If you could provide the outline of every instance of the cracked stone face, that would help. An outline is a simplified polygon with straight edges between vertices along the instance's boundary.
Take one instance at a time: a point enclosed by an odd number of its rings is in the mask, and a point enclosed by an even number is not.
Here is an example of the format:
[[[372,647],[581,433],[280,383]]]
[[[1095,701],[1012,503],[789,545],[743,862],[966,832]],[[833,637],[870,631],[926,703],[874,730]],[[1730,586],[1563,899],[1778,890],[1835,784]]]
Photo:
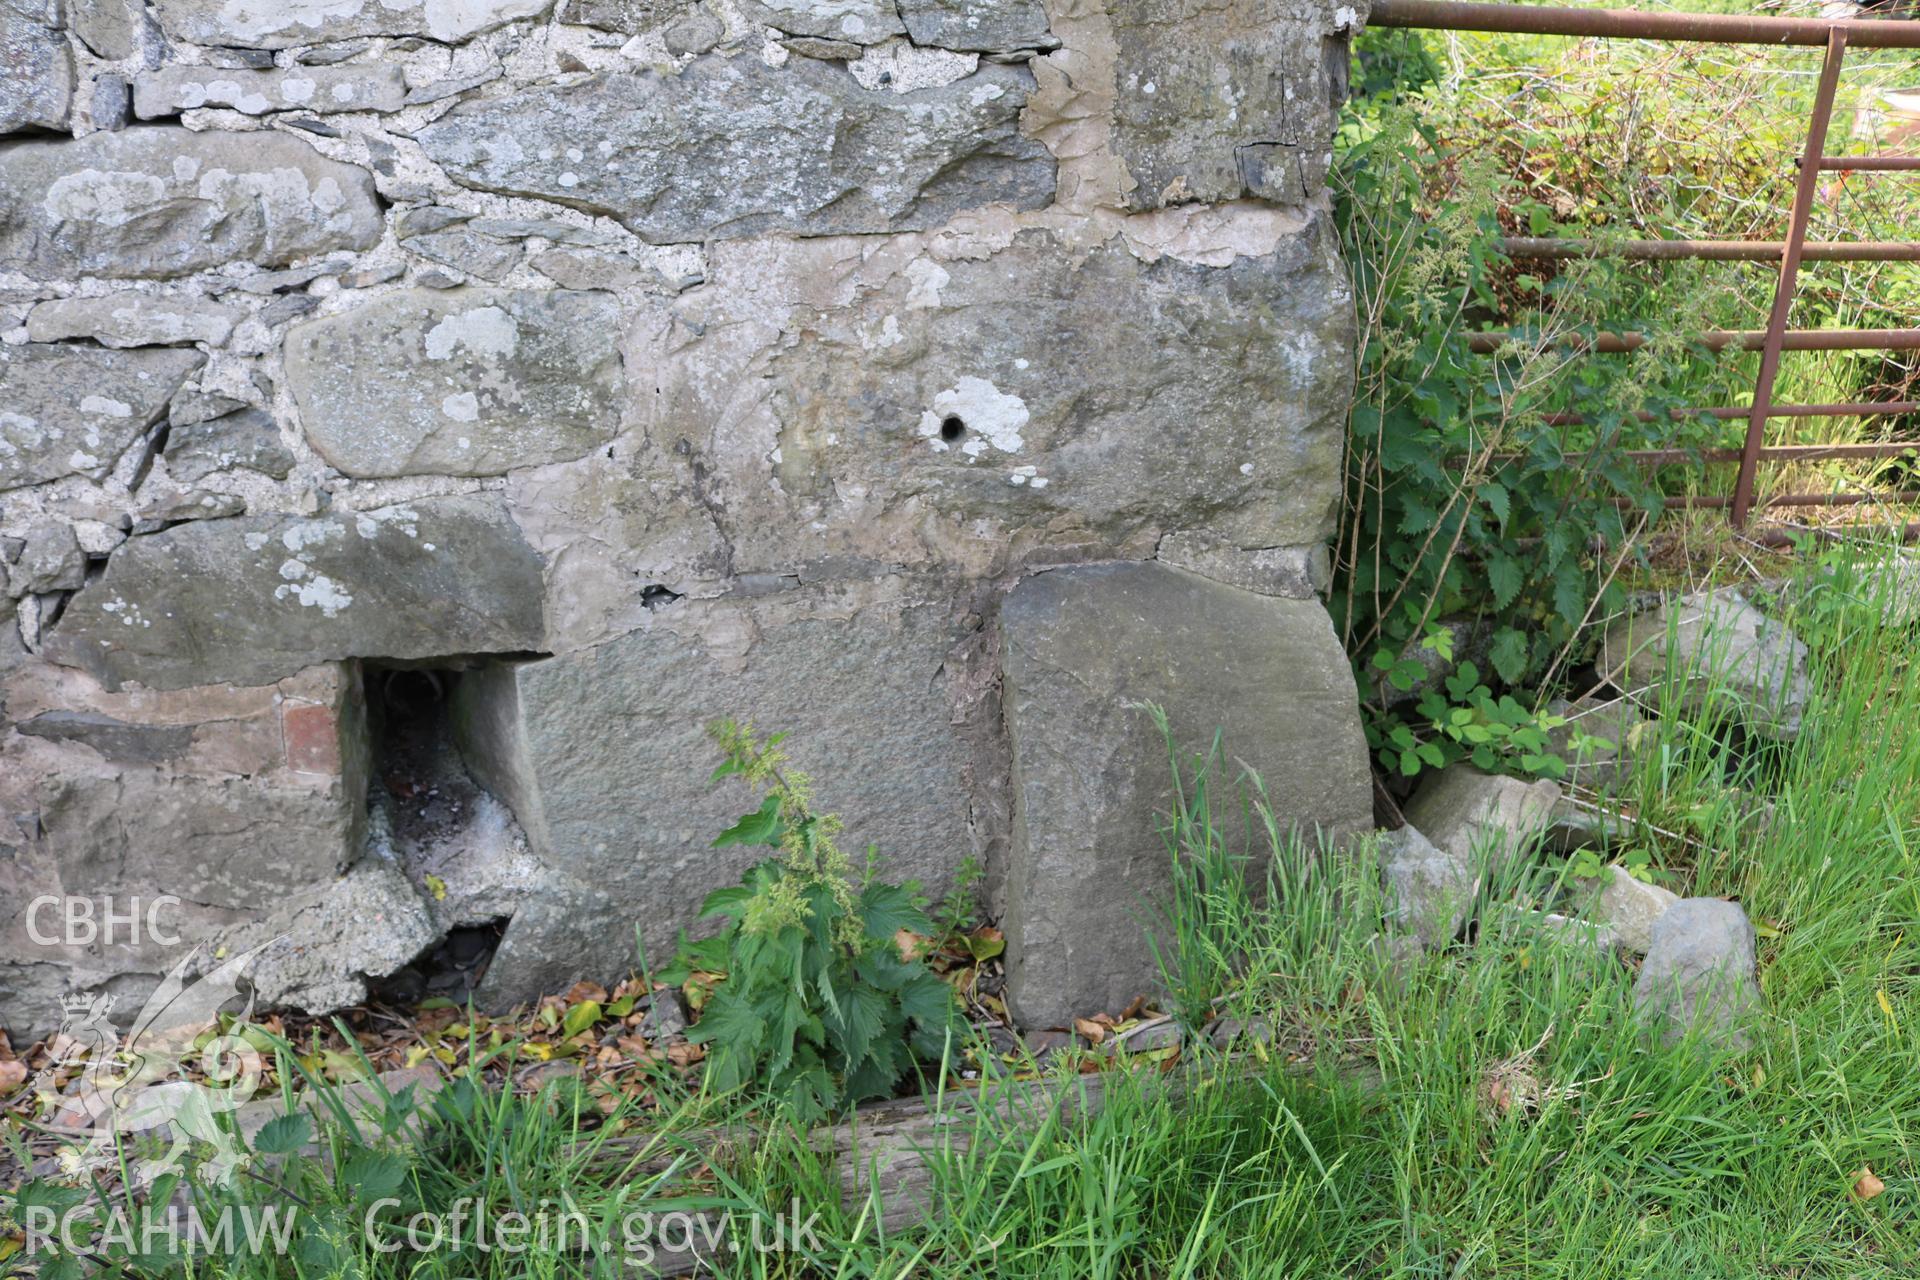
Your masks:
[[[172,394],[207,357],[193,350],[117,351],[62,343],[0,346],[0,492],[73,475],[103,476],[112,469],[126,449],[161,417]]]
[[[952,83],[904,94],[862,87],[844,68],[806,58],[773,69],[754,59],[701,58],[676,75],[610,73],[583,83],[472,103],[419,131],[421,147],[459,182],[485,190],[538,197],[613,216],[649,242],[662,243],[785,232],[803,235],[901,230],[940,225],[959,210],[999,200],[1030,209],[1046,203],[1053,191],[1053,161],[1042,146],[1019,135],[1016,122],[1033,80],[1020,67],[988,66]]]
[[[286,339],[285,372],[315,450],[350,477],[434,474],[478,476],[579,457],[612,438],[619,430],[625,379],[620,350],[623,322],[617,299],[611,293],[466,289],[398,291],[324,318],[296,325]]]
[[[1323,188],[1329,163],[1336,90],[1327,52],[1320,41],[1301,39],[1301,22],[1324,24],[1325,37],[1332,38],[1331,14],[1317,6],[1272,0],[1113,0],[1108,6],[1117,53],[1113,146],[1135,181],[1129,206],[1141,210],[1186,202],[1227,200],[1249,195],[1287,202],[1302,200]],[[1338,64],[1344,66],[1344,46],[1339,46]]]

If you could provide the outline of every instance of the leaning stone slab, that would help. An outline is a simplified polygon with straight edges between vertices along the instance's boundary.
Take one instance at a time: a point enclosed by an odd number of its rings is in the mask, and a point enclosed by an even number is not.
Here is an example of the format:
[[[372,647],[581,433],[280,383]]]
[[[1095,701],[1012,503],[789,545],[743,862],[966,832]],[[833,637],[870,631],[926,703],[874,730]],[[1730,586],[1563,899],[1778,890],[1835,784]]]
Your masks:
[[[960,211],[999,200],[1030,209],[1048,204],[1054,190],[1054,162],[1043,146],[1020,135],[1017,119],[1034,82],[1024,68],[989,65],[953,83],[904,93],[862,87],[843,68],[805,58],[771,69],[756,58],[711,55],[675,74],[607,74],[576,85],[541,89],[462,106],[416,135],[428,155],[464,186],[538,197],[613,216],[646,240],[662,244],[775,233],[814,235],[917,229],[942,225]]]
[[[899,9],[908,33],[916,45],[986,53],[1010,53],[1018,50],[1055,48],[1060,42],[1051,35],[1045,7],[1039,0],[900,0]]]
[[[1500,775],[1490,775],[1464,763],[1452,765],[1426,779],[1405,809],[1405,817],[1439,848],[1476,866],[1485,865],[1496,871],[1550,827],[1561,790],[1556,784],[1541,779],[1530,783]]]
[[[261,516],[183,524],[154,535],[131,539],[112,555],[105,574],[76,594],[45,642],[51,660],[90,671],[113,688],[128,680],[161,690],[217,682],[261,684],[317,662],[349,657],[417,658],[437,655],[538,650],[543,644],[541,562],[497,500],[479,495],[429,499],[367,512],[340,512],[317,517]]]
[[[1656,698],[1669,677],[1675,680],[1681,705],[1694,712],[1731,702],[1754,733],[1784,741],[1797,737],[1810,694],[1806,648],[1785,624],[1756,610],[1736,591],[1711,591],[1679,597],[1664,606],[1616,621],[1602,636],[1598,666],[1603,676],[1641,701]]]
[[[1417,938],[1423,947],[1443,946],[1458,936],[1471,910],[1476,886],[1475,866],[1471,860],[1436,846],[1411,824],[1382,836],[1379,848],[1380,865],[1390,919],[1399,928]]]
[[[28,313],[26,325],[30,342],[56,342],[88,337],[112,348],[199,343],[215,346],[224,345],[244,312],[200,297],[171,297],[129,292],[100,297],[58,299],[40,302]]]
[[[759,798],[708,779],[715,754],[706,729],[717,718],[749,718],[769,732],[778,725],[794,765],[814,776],[819,803],[843,817],[847,849],[877,845],[891,880],[919,879],[936,896],[973,843],[966,776],[969,763],[942,672],[957,636],[942,607],[872,604],[849,613],[828,600],[820,617],[781,615],[798,604],[712,605],[698,630],[681,634],[662,628],[629,634],[581,652],[463,674],[454,694],[462,753],[490,791],[508,802],[545,869],[522,900],[486,976],[482,997],[506,1005],[564,989],[580,976],[615,977],[633,967],[636,923],[652,964],[671,954],[678,929],[694,929],[703,897],[772,852],[763,848],[711,848],[712,839]]]
[[[1756,933],[1740,905],[1716,898],[1691,898],[1675,903],[1653,924],[1649,947],[1633,992],[1634,1007],[1659,1033],[1663,1043],[1672,1046],[1695,1029],[1712,1046],[1739,1052],[1752,1046],[1750,1027],[1764,1006],[1756,975]]]
[[[275,49],[320,43],[349,37],[418,35],[449,43],[462,41],[514,20],[538,16],[552,6],[553,0],[321,0],[266,0],[260,3],[238,3],[234,0],[154,0],[153,9],[167,33],[195,44]]]
[[[0,91],[0,135],[28,129],[64,130],[68,119],[74,85],[72,57],[65,39],[59,30],[60,0],[0,0]]]
[[[127,447],[162,415],[171,396],[207,358],[193,350],[114,351],[79,345],[30,343],[18,346],[0,346],[0,491],[80,474],[98,479],[110,472]]]
[[[381,235],[382,215],[370,173],[358,166],[329,160],[296,137],[281,132],[199,132],[164,126],[92,134],[80,140],[19,142],[0,150],[0,267],[42,277],[93,275],[121,278],[165,278],[241,261],[273,267],[328,250],[369,248]]]
[[[623,320],[613,293],[468,288],[398,291],[292,329],[285,344],[285,373],[310,443],[330,464],[351,477],[379,477],[429,473],[476,476],[581,457],[619,433],[625,383],[620,347]]]
[[[171,66],[139,74],[133,81],[133,113],[140,119],[162,118],[200,107],[223,107],[254,116],[293,109],[318,114],[356,111],[395,112],[404,104],[407,89],[403,73],[397,64],[347,67],[303,67],[267,70],[232,69],[197,66]]]
[[[1139,704],[1150,701],[1165,708],[1182,751],[1205,750],[1221,732],[1227,759],[1257,771],[1281,828],[1297,827],[1306,839],[1342,840],[1371,828],[1371,780],[1351,673],[1324,609],[1318,603],[1255,595],[1149,561],[1063,568],[1026,579],[1006,598],[1000,617],[1006,723],[1013,752],[1014,833],[1007,869],[1008,994],[1025,1026],[1044,1027],[1102,1010],[1116,1011],[1160,985],[1147,930],[1170,893],[1169,857],[1157,827],[1173,799],[1167,747]]]

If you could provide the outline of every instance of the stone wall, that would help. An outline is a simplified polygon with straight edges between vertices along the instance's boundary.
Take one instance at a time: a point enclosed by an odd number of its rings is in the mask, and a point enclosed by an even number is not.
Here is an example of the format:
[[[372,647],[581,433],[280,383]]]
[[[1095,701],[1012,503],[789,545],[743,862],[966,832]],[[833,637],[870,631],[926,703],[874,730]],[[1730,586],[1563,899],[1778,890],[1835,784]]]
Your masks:
[[[353,1001],[457,928],[507,922],[480,995],[501,1004],[627,968],[637,933],[657,960],[704,895],[754,856],[708,845],[742,799],[707,787],[706,721],[732,715],[782,730],[850,831],[937,893],[972,854],[1010,931],[1012,996],[1039,1023],[1143,989],[1152,971],[1136,920],[1166,870],[1151,814],[1167,798],[1164,756],[1135,703],[1157,700],[1195,743],[1227,725],[1231,751],[1268,774],[1283,819],[1341,834],[1370,824],[1365,760],[1345,665],[1320,604],[1353,355],[1353,311],[1323,188],[1355,8],[1316,0],[0,0],[0,898],[0,1024],[41,1031],[69,989],[146,989],[178,956],[149,938],[48,942],[35,899],[181,899],[168,928],[210,952],[283,935],[255,974],[264,999],[318,1011]],[[400,752],[445,735],[439,765]],[[432,672],[382,702],[409,667]]]

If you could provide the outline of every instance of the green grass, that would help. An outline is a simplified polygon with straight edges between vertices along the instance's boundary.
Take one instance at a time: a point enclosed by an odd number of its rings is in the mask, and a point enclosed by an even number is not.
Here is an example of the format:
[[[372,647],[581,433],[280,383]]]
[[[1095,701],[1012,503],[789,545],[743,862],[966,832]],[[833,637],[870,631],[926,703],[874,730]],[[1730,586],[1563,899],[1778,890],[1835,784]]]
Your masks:
[[[874,1201],[840,1195],[838,1177],[805,1137],[759,1109],[770,1136],[736,1145],[698,1176],[693,1133],[737,1117],[745,1102],[663,1093],[668,1114],[651,1148],[606,1144],[607,1121],[585,1090],[563,1080],[532,1100],[458,1087],[431,1104],[424,1140],[399,1148],[372,1126],[327,1125],[330,1161],[299,1161],[242,1184],[242,1197],[306,1203],[336,1231],[363,1218],[368,1189],[401,1167],[385,1240],[410,1211],[473,1196],[493,1215],[570,1204],[618,1245],[624,1213],[692,1207],[771,1217],[796,1202],[823,1213],[800,1251],[720,1256],[724,1276],[1116,1277],[1894,1277],[1920,1267],[1920,951],[1920,682],[1910,633],[1886,629],[1854,563],[1829,557],[1795,593],[1794,623],[1813,650],[1814,700],[1801,739],[1784,753],[1751,752],[1735,732],[1672,723],[1643,743],[1625,790],[1650,823],[1687,839],[1653,836],[1661,880],[1682,893],[1736,896],[1764,929],[1759,960],[1768,1013],[1751,1052],[1730,1058],[1696,1044],[1660,1050],[1635,1028],[1628,964],[1544,939],[1490,903],[1545,897],[1564,872],[1551,861],[1516,869],[1488,888],[1476,939],[1396,970],[1374,942],[1381,902],[1369,850],[1312,856],[1263,811],[1257,784],[1192,770],[1169,833],[1185,869],[1165,955],[1186,1017],[1213,1008],[1270,1025],[1269,1048],[1232,1062],[1193,1052],[1173,1070],[1107,1073],[1098,1114],[1034,1102],[977,1108],[931,1154],[933,1211],[925,1221],[882,1236]],[[335,1251],[205,1258],[163,1274],[198,1277],[534,1277],[614,1274],[589,1251],[378,1253],[350,1230]],[[1736,825],[1716,807],[1729,785],[1768,792],[1778,816],[1762,834]],[[1856,1171],[1871,1164],[1887,1191],[1864,1203],[1849,1194]],[[1243,892],[1236,869],[1271,856],[1262,896]],[[1089,1078],[1055,1081],[1069,1099]]]

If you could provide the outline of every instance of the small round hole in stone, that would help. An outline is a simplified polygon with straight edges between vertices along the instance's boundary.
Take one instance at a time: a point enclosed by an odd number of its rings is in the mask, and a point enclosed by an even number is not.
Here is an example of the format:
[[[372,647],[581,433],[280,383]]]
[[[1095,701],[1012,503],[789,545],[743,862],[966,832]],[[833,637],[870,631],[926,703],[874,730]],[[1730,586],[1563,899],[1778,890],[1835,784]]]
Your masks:
[[[940,428],[941,439],[949,443],[956,441],[964,434],[966,427],[963,419],[955,415],[949,415],[943,419]]]

